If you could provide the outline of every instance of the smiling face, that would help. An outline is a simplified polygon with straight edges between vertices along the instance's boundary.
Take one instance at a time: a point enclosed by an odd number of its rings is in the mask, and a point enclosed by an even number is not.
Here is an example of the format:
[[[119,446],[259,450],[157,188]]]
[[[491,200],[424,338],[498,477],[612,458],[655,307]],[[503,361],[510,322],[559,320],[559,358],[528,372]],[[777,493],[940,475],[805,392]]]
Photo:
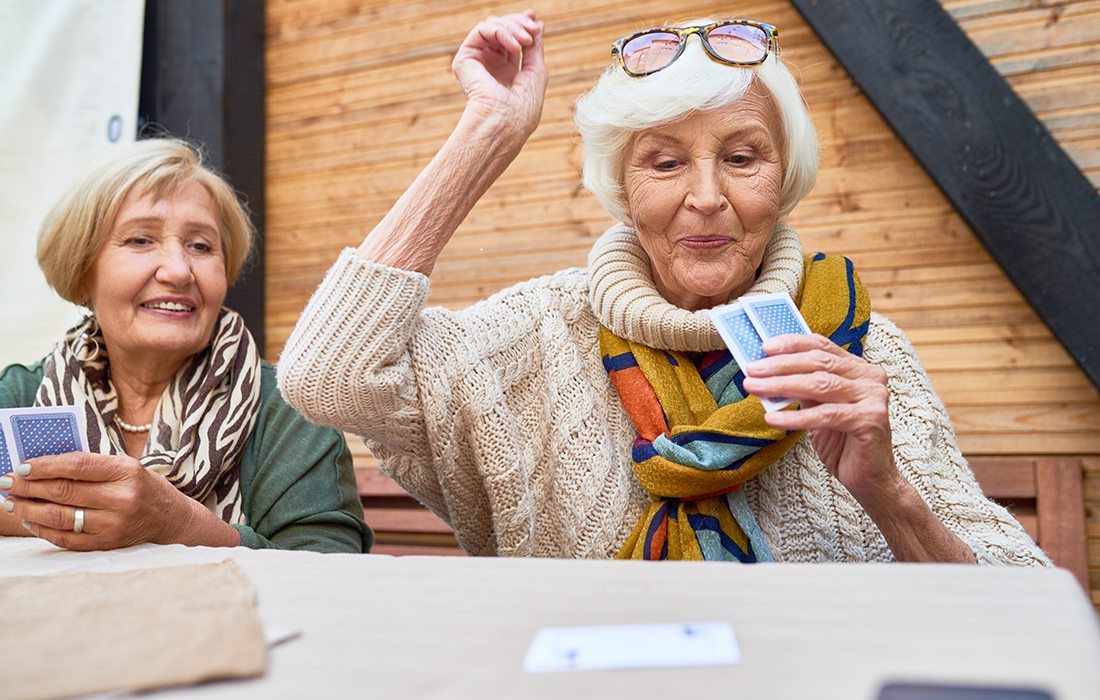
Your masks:
[[[649,257],[655,284],[666,300],[684,309],[697,310],[725,303],[750,289],[778,217],[783,176],[780,149],[781,122],[771,100],[753,88],[737,103],[713,112],[697,112],[681,120],[638,133],[625,159],[623,180],[629,210],[642,245]]]
[[[217,210],[206,188],[194,181],[156,201],[151,193],[143,194],[140,186],[133,187],[124,199],[103,246],[94,261],[85,282],[85,290],[102,331],[111,359],[140,358],[146,362],[155,359],[166,367],[177,367],[207,345],[228,287]]]

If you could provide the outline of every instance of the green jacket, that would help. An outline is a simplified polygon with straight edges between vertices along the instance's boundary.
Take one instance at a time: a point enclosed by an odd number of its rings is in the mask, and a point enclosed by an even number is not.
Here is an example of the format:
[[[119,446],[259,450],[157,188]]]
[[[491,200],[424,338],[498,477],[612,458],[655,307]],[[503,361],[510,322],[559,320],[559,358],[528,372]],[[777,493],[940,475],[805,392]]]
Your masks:
[[[311,423],[286,404],[277,390],[274,367],[264,361],[261,374],[261,401],[258,420],[240,461],[240,476],[246,525],[235,525],[241,536],[241,545],[251,548],[299,549],[323,552],[368,552],[374,535],[364,521],[350,452],[341,433]],[[0,372],[0,408],[31,407],[44,374],[44,361],[30,366],[11,365]]]

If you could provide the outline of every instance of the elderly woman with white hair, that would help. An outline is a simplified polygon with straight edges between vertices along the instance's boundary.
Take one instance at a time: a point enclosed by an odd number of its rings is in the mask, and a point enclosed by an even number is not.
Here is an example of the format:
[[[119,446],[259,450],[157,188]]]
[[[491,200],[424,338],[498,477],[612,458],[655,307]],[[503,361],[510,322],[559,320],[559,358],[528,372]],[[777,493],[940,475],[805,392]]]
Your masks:
[[[813,185],[817,169],[817,139],[795,82],[779,60],[778,29],[764,22],[736,19],[648,29],[614,43],[615,61],[576,106],[576,122],[585,145],[584,183],[618,223],[595,242],[585,269],[569,269],[516,285],[460,312],[425,307],[433,263],[472,206],[514,158],[539,121],[546,82],[541,25],[530,11],[478,23],[462,43],[452,67],[469,100],[458,124],[439,152],[357,250],[344,250],[307,306],[282,355],[278,381],[287,400],[311,419],[363,435],[385,471],[453,526],[461,546],[476,555],[764,561],[935,561],[1049,565],[1049,561],[1006,511],[983,497],[959,450],[948,417],[903,333],[876,313],[849,260],[830,255],[805,256],[797,234],[782,220]],[[767,357],[740,368],[726,349],[706,310],[743,296],[762,292],[789,294],[815,333],[778,336],[764,344]],[[765,413],[760,397],[797,398],[798,409]]]
[[[204,164],[200,153],[183,141],[157,138],[126,146],[95,168],[61,197],[41,226],[37,259],[49,283],[62,297],[91,311],[39,362],[0,369],[0,408],[76,405],[84,417],[90,450],[55,454],[35,449],[21,455],[22,463],[0,465],[0,535],[33,535],[70,550],[108,550],[143,543],[357,552],[368,550],[374,536],[363,520],[350,453],[340,432],[311,424],[283,401],[275,385],[275,369],[264,361],[241,316],[222,304],[250,251],[253,230],[249,218],[230,185]]]

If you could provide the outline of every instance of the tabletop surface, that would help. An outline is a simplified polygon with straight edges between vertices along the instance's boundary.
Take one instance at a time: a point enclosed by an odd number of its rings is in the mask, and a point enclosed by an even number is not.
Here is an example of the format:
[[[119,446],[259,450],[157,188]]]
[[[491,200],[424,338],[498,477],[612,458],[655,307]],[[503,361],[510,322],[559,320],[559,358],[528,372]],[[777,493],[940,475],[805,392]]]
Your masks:
[[[1070,574],[1066,571],[949,565],[857,564],[732,564],[374,556],[145,545],[106,553],[70,553],[29,538],[0,538],[0,576],[124,570],[235,559],[256,586],[260,616],[266,627],[298,630],[300,636],[271,649],[267,673],[262,678],[157,692],[153,697],[224,698],[306,697],[318,691],[395,698],[523,698],[652,697],[659,692],[704,692],[740,698],[874,698],[885,682],[1008,685],[1049,690],[1059,700],[1100,698],[1100,627],[1093,609]],[[534,634],[540,627],[665,622],[730,622],[743,655],[735,666],[528,674],[521,664]]]

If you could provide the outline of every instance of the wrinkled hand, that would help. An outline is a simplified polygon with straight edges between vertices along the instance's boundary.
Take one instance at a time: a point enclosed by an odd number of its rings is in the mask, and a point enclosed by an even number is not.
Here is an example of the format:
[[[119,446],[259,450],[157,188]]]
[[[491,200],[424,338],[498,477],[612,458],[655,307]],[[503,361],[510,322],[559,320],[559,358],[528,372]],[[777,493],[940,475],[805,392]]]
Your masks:
[[[75,550],[109,550],[146,542],[161,543],[175,542],[191,517],[191,501],[162,476],[146,469],[132,457],[73,452],[63,455],[39,457],[28,461],[32,470],[24,477],[11,472],[10,502],[14,504],[12,515],[26,522],[31,533],[60,547]],[[73,532],[76,508],[85,510],[84,530],[80,533]]]
[[[822,462],[864,507],[894,502],[907,483],[894,464],[888,409],[889,395],[886,374],[881,368],[847,352],[822,335],[781,335],[766,342],[763,347],[770,357],[748,364],[744,389],[757,396],[794,398],[800,401],[801,409],[768,413],[765,419],[770,426],[790,430],[806,430]]]
[[[487,116],[502,117],[507,124],[525,129],[525,135],[530,134],[539,122],[548,77],[543,55],[542,39],[543,23],[536,20],[534,10],[502,16],[490,16],[474,27],[463,41],[452,63],[452,69],[467,97],[469,106],[484,111]]]

